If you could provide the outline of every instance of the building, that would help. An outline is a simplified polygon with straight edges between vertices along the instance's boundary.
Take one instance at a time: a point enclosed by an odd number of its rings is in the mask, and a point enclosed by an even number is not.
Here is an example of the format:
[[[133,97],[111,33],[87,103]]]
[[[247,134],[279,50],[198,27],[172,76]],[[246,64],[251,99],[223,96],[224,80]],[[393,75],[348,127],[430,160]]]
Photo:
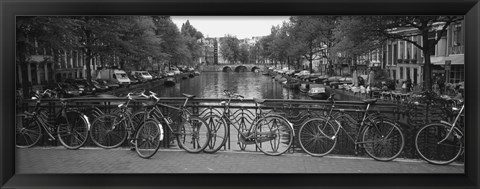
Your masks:
[[[17,66],[16,83],[21,85],[25,83],[29,83],[32,85],[43,85],[52,82],[58,82],[70,78],[86,78],[86,67],[85,63],[86,59],[86,55],[80,50],[56,50],[35,42],[33,47],[28,50],[28,54],[32,54],[27,58],[26,72],[28,81],[23,81],[22,73],[22,67],[19,63]],[[97,68],[102,67],[101,61],[99,56],[94,56],[90,62],[90,64],[92,78],[95,78]],[[109,64],[111,66],[118,66],[118,58],[113,57]]]
[[[451,24],[443,34],[440,40],[431,51],[430,61],[431,61],[434,80],[441,77],[448,83],[456,83],[464,81],[464,20]],[[385,69],[389,72],[390,78],[395,80],[404,81],[410,78],[414,84],[421,84],[423,81],[424,58],[421,50],[411,43],[401,40],[389,40],[386,44],[386,52],[387,56]],[[419,33],[419,31],[413,28],[400,28],[392,32],[401,33],[407,35],[411,35],[410,40],[414,41],[423,46],[422,41],[422,37]],[[443,27],[443,23],[436,24],[435,31],[429,32],[429,42],[434,43],[435,38],[439,36],[440,34],[439,30]]]

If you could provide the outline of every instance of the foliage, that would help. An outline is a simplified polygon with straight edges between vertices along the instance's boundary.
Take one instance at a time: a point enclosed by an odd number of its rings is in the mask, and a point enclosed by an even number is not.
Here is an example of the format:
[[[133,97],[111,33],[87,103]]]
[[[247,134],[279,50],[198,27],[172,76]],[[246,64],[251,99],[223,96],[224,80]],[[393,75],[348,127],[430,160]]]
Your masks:
[[[192,59],[187,64],[191,65],[191,63],[195,61],[195,59],[201,56],[201,45],[203,45],[199,42],[202,37],[203,39],[203,34],[195,29],[190,23],[187,19],[186,23],[182,24],[181,31],[181,33],[183,37],[187,47],[190,54],[189,57]]]
[[[220,51],[224,59],[231,63],[235,63],[234,64],[238,62],[240,57],[240,41],[235,37],[230,35],[226,35],[226,36],[220,39],[219,44],[220,42],[220,47],[219,51]]]

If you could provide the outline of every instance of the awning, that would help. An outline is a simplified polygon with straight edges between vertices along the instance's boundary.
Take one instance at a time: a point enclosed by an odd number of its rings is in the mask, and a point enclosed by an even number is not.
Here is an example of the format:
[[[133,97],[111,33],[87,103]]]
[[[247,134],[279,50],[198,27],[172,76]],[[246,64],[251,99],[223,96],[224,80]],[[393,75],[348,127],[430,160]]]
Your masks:
[[[444,57],[431,57],[431,63],[435,65],[445,65],[445,61],[449,60],[451,61],[451,65],[463,65],[464,63],[464,55],[450,55],[452,56]]]

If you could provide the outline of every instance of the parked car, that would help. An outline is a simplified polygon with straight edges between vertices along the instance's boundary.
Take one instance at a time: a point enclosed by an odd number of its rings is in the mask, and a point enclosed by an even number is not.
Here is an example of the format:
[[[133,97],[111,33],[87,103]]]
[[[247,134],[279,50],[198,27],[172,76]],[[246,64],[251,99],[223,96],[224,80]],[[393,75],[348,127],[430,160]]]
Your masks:
[[[302,79],[303,76],[306,76],[310,74],[310,71],[306,70],[303,70],[298,73],[294,75],[297,76],[297,77]]]
[[[50,84],[45,88],[50,89],[55,91],[58,98],[74,97],[79,96],[80,96],[80,90],[76,87],[68,83],[64,82],[59,82],[55,83],[52,83]]]
[[[328,76],[324,75],[320,75],[322,76],[314,77],[310,77],[310,81],[314,83],[323,83],[327,78],[328,80]]]
[[[330,86],[331,81],[332,82],[335,82],[339,80],[341,77],[342,76],[333,76],[331,77],[330,77],[326,79],[323,81],[324,85],[329,86]]]
[[[139,79],[138,81],[135,76],[131,75],[128,75],[129,78],[131,82],[131,85],[138,84],[139,83]]]
[[[87,80],[83,79],[68,79],[64,81],[74,86],[80,90],[80,95],[90,95],[95,93],[96,92],[96,88],[91,84],[88,83]]]
[[[295,72],[295,70],[289,70],[284,73],[289,76],[294,76]]]
[[[110,88],[106,85],[98,82],[99,81],[93,80],[89,82],[95,87],[95,88],[97,92],[104,92],[108,90]]]
[[[107,86],[108,86],[109,89],[115,89],[120,87],[119,83],[116,83],[110,80],[97,79],[98,82]]]

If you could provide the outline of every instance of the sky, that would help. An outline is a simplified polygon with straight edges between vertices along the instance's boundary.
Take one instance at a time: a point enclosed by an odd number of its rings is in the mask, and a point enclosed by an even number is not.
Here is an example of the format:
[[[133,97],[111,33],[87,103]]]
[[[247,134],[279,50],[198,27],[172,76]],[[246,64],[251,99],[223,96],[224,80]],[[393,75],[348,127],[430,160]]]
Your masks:
[[[288,21],[289,16],[171,16],[173,22],[181,29],[182,24],[189,20],[190,24],[204,35],[204,37],[223,37],[228,34],[235,36],[239,39],[249,38],[253,37],[269,35],[271,30],[271,26],[281,25],[283,21]]]

